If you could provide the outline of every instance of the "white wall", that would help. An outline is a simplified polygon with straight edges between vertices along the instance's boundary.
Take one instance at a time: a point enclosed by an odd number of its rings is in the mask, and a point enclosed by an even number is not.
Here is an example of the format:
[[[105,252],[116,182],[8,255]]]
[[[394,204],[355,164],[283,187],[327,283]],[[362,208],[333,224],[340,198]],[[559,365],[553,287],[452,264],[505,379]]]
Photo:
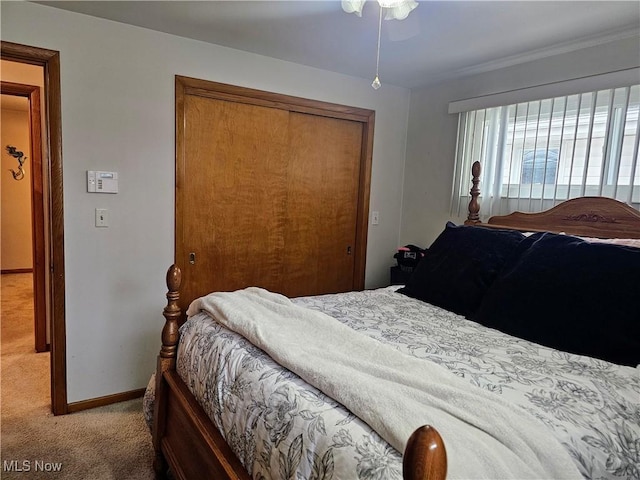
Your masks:
[[[435,86],[412,90],[408,132],[402,220],[400,238],[400,244],[412,243],[427,247],[443,229],[446,221],[450,219],[461,223],[466,217],[466,211],[460,218],[452,218],[450,214],[451,189],[453,180],[458,114],[448,114],[448,102],[496,93],[640,66],[640,38],[634,37],[608,43],[461,79],[442,83]]]
[[[61,52],[62,128],[64,187],[67,364],[68,400],[72,402],[145,387],[158,351],[165,289],[164,275],[173,258],[174,236],[174,78],[175,74],[376,110],[370,209],[380,211],[380,224],[369,229],[366,286],[384,285],[398,239],[409,94],[407,90],[387,85],[377,91],[371,89],[369,79],[359,79],[126,25],[25,2],[2,2],[1,39]],[[86,194],[86,173],[86,169],[118,171],[121,191],[115,195]],[[94,208],[109,208],[110,228],[94,228]]]

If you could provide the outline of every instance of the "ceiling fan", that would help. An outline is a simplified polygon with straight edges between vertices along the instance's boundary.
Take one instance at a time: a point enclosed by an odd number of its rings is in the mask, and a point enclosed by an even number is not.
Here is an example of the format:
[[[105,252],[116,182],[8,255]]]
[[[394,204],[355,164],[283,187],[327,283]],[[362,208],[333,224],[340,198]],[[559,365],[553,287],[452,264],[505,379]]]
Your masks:
[[[414,0],[377,0],[380,12],[379,17],[376,58],[376,72],[375,77],[371,85],[375,90],[379,89],[381,85],[379,78],[379,65],[380,47],[383,13],[385,20],[403,20],[418,6],[418,2]],[[342,9],[348,13],[355,13],[358,17],[362,17],[362,10],[366,0],[342,0]]]

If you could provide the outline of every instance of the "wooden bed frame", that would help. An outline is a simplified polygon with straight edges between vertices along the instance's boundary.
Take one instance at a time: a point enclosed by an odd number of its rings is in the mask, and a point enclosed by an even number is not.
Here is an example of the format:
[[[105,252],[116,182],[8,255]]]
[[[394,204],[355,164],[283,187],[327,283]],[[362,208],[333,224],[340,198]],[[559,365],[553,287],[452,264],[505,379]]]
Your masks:
[[[249,476],[222,436],[176,372],[176,358],[179,335],[178,329],[183,319],[183,314],[178,306],[181,272],[175,264],[167,272],[167,304],[164,310],[165,323],[162,332],[162,345],[157,362],[153,439],[155,454],[154,469],[159,478],[165,477],[169,468],[176,479],[250,480]],[[566,201],[545,212],[529,214],[517,212],[506,216],[494,216],[484,225],[479,218],[478,189],[480,165],[477,161],[472,168],[473,176],[468,218],[465,224],[530,231],[551,231],[583,236],[606,238],[640,238],[640,212],[619,201],[600,197],[584,197]],[[444,443],[436,429],[430,426],[423,426],[416,430],[409,439],[403,458],[403,479],[408,480],[444,480],[447,472],[447,458]]]

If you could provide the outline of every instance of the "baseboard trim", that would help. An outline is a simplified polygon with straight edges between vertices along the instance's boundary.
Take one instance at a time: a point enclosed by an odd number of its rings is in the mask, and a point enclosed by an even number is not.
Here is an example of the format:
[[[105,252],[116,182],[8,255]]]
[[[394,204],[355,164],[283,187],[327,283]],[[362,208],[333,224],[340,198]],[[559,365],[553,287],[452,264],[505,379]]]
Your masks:
[[[145,390],[145,388],[124,392],[86,400],[77,402],[69,403],[67,407],[67,412],[72,413],[84,410],[95,408],[133,399],[143,397]]]
[[[24,268],[20,269],[4,269],[0,270],[0,274],[12,274],[29,273],[33,273],[33,268]]]

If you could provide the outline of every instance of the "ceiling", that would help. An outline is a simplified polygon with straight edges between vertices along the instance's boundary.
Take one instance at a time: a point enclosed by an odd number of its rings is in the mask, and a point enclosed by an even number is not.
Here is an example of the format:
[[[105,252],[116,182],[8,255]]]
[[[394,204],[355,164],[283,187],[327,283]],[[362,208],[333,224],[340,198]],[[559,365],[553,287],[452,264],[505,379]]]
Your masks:
[[[379,79],[384,83],[412,88],[466,75],[487,71],[615,40],[634,36],[640,40],[640,1],[626,1],[540,1],[455,1],[421,0],[419,6],[404,20],[383,21]],[[375,72],[378,14],[377,2],[370,0],[364,6],[362,18],[343,12],[340,2],[335,0],[309,1],[260,0],[256,1],[93,1],[36,2],[54,7],[134,25],[354,76],[373,79]]]

